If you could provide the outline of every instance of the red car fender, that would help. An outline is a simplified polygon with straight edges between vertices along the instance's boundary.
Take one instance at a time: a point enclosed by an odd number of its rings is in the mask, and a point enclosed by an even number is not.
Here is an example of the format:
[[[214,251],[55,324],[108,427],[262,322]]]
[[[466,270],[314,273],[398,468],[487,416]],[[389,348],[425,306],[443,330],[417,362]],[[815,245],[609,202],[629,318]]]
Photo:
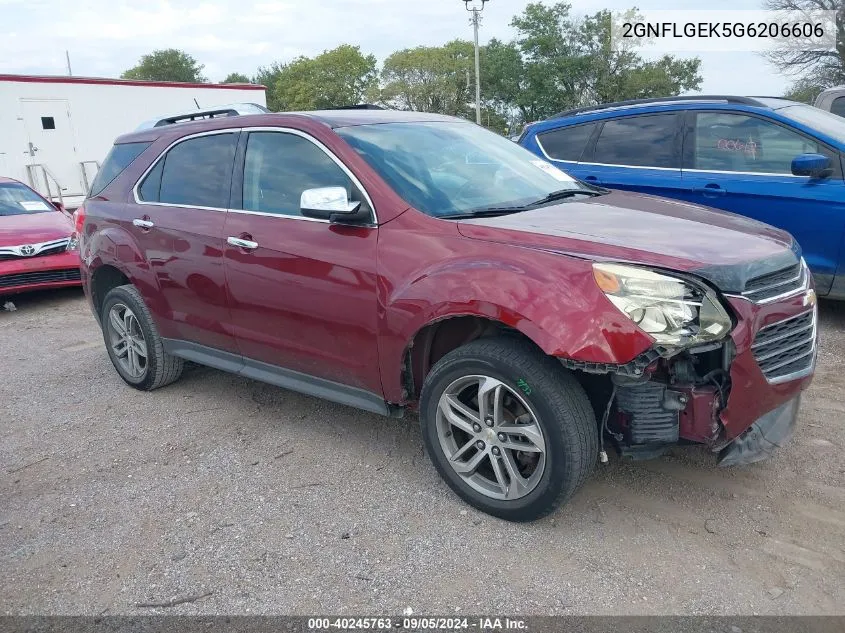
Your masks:
[[[530,248],[506,248],[484,241],[458,238],[454,224],[425,217],[414,211],[409,211],[380,229],[390,237],[381,236],[379,258],[391,263],[389,269],[380,271],[380,303],[382,307],[380,350],[381,367],[402,367],[405,354],[417,334],[428,325],[451,317],[476,316],[491,320],[520,331],[549,355],[596,363],[626,363],[653,345],[653,340],[616,309],[594,282],[590,261]],[[436,265],[421,269],[413,254],[432,244],[431,228],[441,234],[435,237],[442,254]],[[402,379],[399,371],[381,375],[387,400],[398,402],[402,399]],[[382,245],[389,245],[389,253],[382,249]]]

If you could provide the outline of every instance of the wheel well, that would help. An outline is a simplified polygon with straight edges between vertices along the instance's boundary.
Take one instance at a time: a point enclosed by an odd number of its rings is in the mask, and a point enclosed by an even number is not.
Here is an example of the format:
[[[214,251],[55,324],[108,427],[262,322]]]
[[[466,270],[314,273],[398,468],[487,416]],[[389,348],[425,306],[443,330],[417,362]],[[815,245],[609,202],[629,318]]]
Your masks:
[[[99,317],[101,310],[103,300],[110,290],[116,287],[130,283],[129,279],[115,267],[108,265],[103,265],[94,272],[91,282],[91,289],[92,301],[95,307],[97,316]]]
[[[405,396],[408,401],[418,400],[424,381],[432,366],[445,355],[453,350],[474,340],[481,338],[505,335],[522,338],[537,346],[531,339],[519,331],[494,320],[472,316],[461,316],[448,318],[429,324],[417,332],[406,350],[403,361],[402,380]]]

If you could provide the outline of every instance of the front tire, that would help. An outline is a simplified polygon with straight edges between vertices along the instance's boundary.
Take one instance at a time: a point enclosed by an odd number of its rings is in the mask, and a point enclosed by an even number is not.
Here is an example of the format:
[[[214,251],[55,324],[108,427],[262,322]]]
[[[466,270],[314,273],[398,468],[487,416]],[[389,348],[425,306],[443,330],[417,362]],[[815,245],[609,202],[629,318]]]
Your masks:
[[[507,338],[478,339],[447,354],[436,363],[425,380],[420,401],[420,423],[427,452],[441,476],[460,497],[483,512],[511,521],[530,521],[546,515],[568,500],[593,470],[599,449],[596,419],[584,390],[570,373],[527,341]]]
[[[139,390],[150,391],[174,382],[180,377],[183,369],[183,360],[166,353],[163,348],[163,343],[151,315],[140,294],[133,285],[124,285],[113,289],[107,294],[103,302],[101,316],[102,329],[108,354],[117,372],[126,383]]]

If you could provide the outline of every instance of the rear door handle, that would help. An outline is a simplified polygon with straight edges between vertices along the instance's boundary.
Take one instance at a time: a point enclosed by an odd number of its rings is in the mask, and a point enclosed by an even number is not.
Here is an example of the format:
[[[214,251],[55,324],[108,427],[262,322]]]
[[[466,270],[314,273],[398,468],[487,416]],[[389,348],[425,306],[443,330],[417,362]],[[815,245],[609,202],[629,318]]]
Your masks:
[[[247,250],[253,250],[257,249],[259,245],[257,242],[236,237],[231,236],[227,238],[227,242],[229,245]]]
[[[693,191],[697,193],[702,193],[704,196],[709,197],[723,196],[728,192],[718,184],[714,183],[710,183],[702,187],[694,187]]]
[[[133,225],[140,228],[148,230],[155,226],[153,222],[148,220],[136,218],[132,220]]]

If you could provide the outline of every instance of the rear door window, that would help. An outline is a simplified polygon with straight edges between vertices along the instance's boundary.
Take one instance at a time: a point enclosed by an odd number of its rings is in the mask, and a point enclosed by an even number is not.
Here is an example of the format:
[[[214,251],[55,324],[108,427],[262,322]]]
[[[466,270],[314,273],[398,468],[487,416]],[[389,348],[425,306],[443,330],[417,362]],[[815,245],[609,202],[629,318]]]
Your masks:
[[[88,196],[97,196],[145,150],[151,144],[148,142],[138,142],[136,143],[126,143],[114,145],[107,155],[92,184]]]
[[[659,114],[627,117],[605,121],[596,143],[591,162],[612,165],[670,168],[680,168],[679,118],[679,113]]]
[[[139,189],[140,199],[150,202],[198,207],[228,208],[231,178],[236,145],[237,134],[231,132],[191,138],[174,146],[147,176]]]
[[[576,162],[580,160],[583,152],[595,128],[595,123],[563,127],[538,135],[538,142],[551,159]]]

